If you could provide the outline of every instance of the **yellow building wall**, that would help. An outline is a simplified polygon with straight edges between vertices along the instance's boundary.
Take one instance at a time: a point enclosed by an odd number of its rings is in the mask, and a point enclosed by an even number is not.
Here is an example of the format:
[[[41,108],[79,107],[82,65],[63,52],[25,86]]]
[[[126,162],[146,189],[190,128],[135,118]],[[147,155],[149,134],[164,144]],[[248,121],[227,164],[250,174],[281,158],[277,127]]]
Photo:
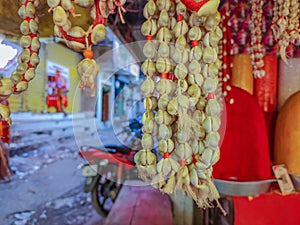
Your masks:
[[[47,88],[46,89],[47,82],[46,63],[48,59],[53,62],[69,68],[70,70],[70,80],[69,91],[67,94],[69,103],[67,108],[64,109],[68,113],[77,112],[81,111],[81,91],[78,87],[80,80],[79,76],[77,72],[77,64],[80,59],[80,55],[77,53],[67,48],[60,44],[54,43],[48,44],[43,44],[39,54],[40,58],[40,63],[37,69],[37,73],[35,78],[30,82],[28,90],[24,93],[18,96],[14,95],[9,98],[10,107],[12,112],[29,111],[34,113],[49,112],[57,112],[52,108],[48,108],[46,104]]]

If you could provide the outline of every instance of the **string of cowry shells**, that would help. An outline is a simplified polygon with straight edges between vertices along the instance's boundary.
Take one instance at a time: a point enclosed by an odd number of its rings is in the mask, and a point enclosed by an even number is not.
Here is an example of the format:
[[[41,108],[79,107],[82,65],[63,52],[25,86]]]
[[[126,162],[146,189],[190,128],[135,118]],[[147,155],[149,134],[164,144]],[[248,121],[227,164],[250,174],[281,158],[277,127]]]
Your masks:
[[[190,1],[149,0],[144,9],[144,15],[147,19],[146,23],[150,24],[149,17],[157,23],[158,33],[149,37],[149,32],[144,33],[146,25],[142,29],[142,33],[147,36],[147,41],[144,47],[144,53],[147,58],[141,68],[147,77],[141,88],[146,96],[147,101],[153,105],[149,98],[158,97],[157,108],[148,106],[145,102],[146,110],[143,118],[148,118],[145,115],[150,115],[152,125],[154,113],[154,121],[158,129],[148,130],[148,124],[144,123],[143,132],[150,141],[151,145],[143,145],[144,149],[139,151],[135,156],[135,161],[143,179],[150,180],[153,186],[169,194],[173,193],[178,190],[182,190],[197,203],[199,207],[210,207],[214,201],[218,199],[219,195],[211,179],[212,173],[212,165],[218,161],[220,155],[218,144],[220,138],[218,132],[220,125],[220,106],[214,95],[218,82],[218,72],[220,64],[217,58],[218,52],[218,42],[222,36],[222,32],[218,27],[220,16],[217,10],[220,1],[206,1],[196,2],[192,0],[190,5]],[[151,154],[152,140],[149,136],[151,130],[158,140],[159,158]],[[156,59],[156,66],[153,78],[154,84],[150,80],[149,68],[153,68],[152,59]],[[167,61],[174,64],[169,68]],[[196,10],[191,5],[199,7]],[[167,11],[169,19],[165,17]],[[167,6],[171,4],[170,8],[161,6]],[[168,42],[170,47],[165,47]],[[153,51],[153,55],[147,54]],[[153,12],[148,14],[149,10]]]
[[[264,56],[262,50],[262,25],[263,7],[264,1],[262,0],[253,0],[251,8],[252,8],[251,23],[251,57],[253,69],[254,77],[257,78],[262,78],[265,74],[263,56]]]
[[[228,103],[232,104],[234,103],[234,99],[233,98],[229,98],[229,93],[231,90],[230,80],[231,76],[232,66],[233,68],[232,59],[233,53],[232,46],[234,42],[231,32],[230,27],[231,27],[230,16],[230,11],[229,2],[225,2],[222,6],[220,10],[221,17],[221,21],[219,25],[220,28],[223,33],[223,37],[221,41],[219,43],[219,58],[221,63],[222,63],[221,67],[219,71],[219,82],[217,92],[217,99],[222,103],[223,99]],[[223,104],[221,104],[222,108]]]
[[[288,1],[280,0],[276,0],[273,8],[274,14],[272,28],[274,36],[277,41],[280,48],[279,52],[282,59],[287,63],[286,49],[290,44],[294,44],[300,40],[299,21],[299,4],[298,0],[286,0]]]
[[[20,30],[22,34],[20,41],[20,45],[24,49],[18,57],[18,64],[16,69],[9,78],[5,78],[1,79],[0,84],[0,119],[5,120],[9,125],[11,124],[10,111],[9,107],[1,102],[7,99],[13,94],[20,94],[28,88],[28,84],[35,76],[36,72],[36,68],[39,63],[39,58],[38,54],[40,47],[39,35],[38,30],[38,19],[36,13],[36,8],[39,6],[40,2],[39,0],[20,0],[21,4],[22,4],[18,11],[18,14],[23,20],[20,26]]]
[[[114,13],[117,7],[122,21],[123,23],[124,21],[122,14],[125,10],[123,6],[127,0],[77,0],[73,1],[69,0],[47,0],[47,3],[50,8],[48,12],[53,11],[54,31],[56,36],[63,38],[68,46],[74,50],[80,52],[84,52],[83,54],[85,58],[79,63],[77,68],[81,79],[81,87],[87,93],[86,87],[90,88],[92,97],[95,96],[96,86],[94,81],[100,70],[99,66],[93,58],[93,53],[91,49],[92,44],[97,44],[105,39],[106,33],[106,24],[108,16],[112,13]],[[75,17],[81,16],[75,13],[73,3],[81,7],[90,9],[90,14],[94,21],[87,31],[78,26],[72,27],[71,21],[68,18],[70,13]]]

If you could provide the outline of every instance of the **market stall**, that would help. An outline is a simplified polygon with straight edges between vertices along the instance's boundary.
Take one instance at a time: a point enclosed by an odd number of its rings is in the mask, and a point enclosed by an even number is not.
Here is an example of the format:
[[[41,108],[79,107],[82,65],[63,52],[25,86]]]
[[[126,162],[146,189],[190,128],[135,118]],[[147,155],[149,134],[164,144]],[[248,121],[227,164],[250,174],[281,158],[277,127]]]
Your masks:
[[[218,207],[220,216],[227,212],[218,199],[229,195],[235,209],[226,213],[234,214],[234,225],[259,224],[297,224],[300,219],[296,212],[291,209],[299,206],[299,194],[295,193],[299,187],[300,168],[298,163],[300,132],[299,108],[300,78],[299,67],[300,47],[299,4],[298,0],[223,0],[148,0],[143,7],[144,20],[141,26],[141,33],[144,37],[142,45],[141,68],[144,78],[140,89],[144,97],[144,103],[142,147],[134,156],[134,161],[139,172],[140,178],[166,194],[172,195],[179,191],[194,200],[196,206],[202,209]],[[117,12],[122,22],[126,22],[123,15],[126,11],[126,0],[62,1],[47,0],[49,11],[53,18],[55,35],[62,39],[69,48],[82,53],[83,57],[77,67],[80,79],[80,87],[93,98],[97,95],[96,80],[100,70],[99,64],[94,58],[92,47],[105,39],[109,16]],[[0,111],[1,119],[10,126],[10,108],[3,103],[12,95],[18,95],[26,90],[30,81],[35,78],[35,70],[39,62],[39,54],[40,45],[36,10],[40,2],[36,0],[22,0],[18,14],[22,19],[20,44],[23,50],[18,59],[18,66],[9,78],[1,79],[0,94]],[[74,5],[90,10],[93,21],[87,30],[71,24],[70,17],[77,17]],[[56,87],[59,83],[60,71],[55,71],[48,79],[49,88],[54,82]],[[278,220],[273,213],[277,211],[283,212]],[[52,105],[49,97],[48,105],[58,107],[56,99]],[[103,100],[102,106],[108,104],[109,99]],[[109,117],[103,114],[102,119],[106,121]]]

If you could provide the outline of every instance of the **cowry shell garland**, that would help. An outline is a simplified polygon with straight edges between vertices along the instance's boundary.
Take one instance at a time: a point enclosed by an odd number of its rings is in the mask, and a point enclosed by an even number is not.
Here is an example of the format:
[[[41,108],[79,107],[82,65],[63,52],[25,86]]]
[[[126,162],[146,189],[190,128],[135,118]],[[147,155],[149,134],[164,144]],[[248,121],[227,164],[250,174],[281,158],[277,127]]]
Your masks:
[[[77,0],[73,1],[69,0],[47,0],[47,3],[50,8],[48,12],[53,11],[53,21],[55,25],[54,28],[55,35],[64,39],[68,47],[79,52],[84,52],[84,58],[77,66],[79,74],[81,78],[81,83],[80,87],[87,93],[86,87],[88,87],[91,91],[90,97],[95,97],[96,86],[94,81],[99,72],[100,69],[93,57],[91,50],[91,44],[97,44],[105,39],[106,33],[106,24],[108,16],[117,8],[122,22],[124,22],[124,20],[121,13],[126,11],[123,6],[127,0],[97,0],[93,1],[89,0]],[[94,21],[87,31],[78,26],[72,26],[71,22],[69,19],[69,14],[71,14],[75,17],[79,17],[81,15],[76,14],[74,8],[74,4],[84,8],[89,8],[91,16],[94,20]]]
[[[251,27],[251,58],[253,67],[254,77],[257,78],[262,78],[265,74],[263,56],[264,56],[262,50],[262,22],[263,8],[264,1],[260,0],[252,0],[252,15],[251,22],[252,20]]]
[[[278,0],[274,2],[274,7],[273,9],[274,13],[272,29],[275,38],[278,42],[279,48],[280,46],[279,52],[281,57],[283,61],[287,63],[286,50],[290,44],[294,44],[300,40],[299,21],[299,4],[298,0]]]
[[[221,18],[217,10],[218,1],[203,2],[202,6],[208,10],[191,11],[187,5],[187,1],[155,0],[149,0],[145,6],[143,12],[146,20],[141,29],[142,33],[147,38],[143,51],[146,59],[142,65],[142,71],[147,76],[141,87],[145,99],[144,103],[146,111],[143,116],[143,149],[137,152],[135,156],[135,161],[139,170],[141,178],[151,183],[156,188],[166,193],[171,194],[181,190],[196,201],[199,207],[205,208],[210,207],[214,201],[218,202],[219,195],[212,181],[212,166],[218,161],[220,154],[218,145],[220,138],[219,133],[221,108],[215,94],[218,84],[218,73],[220,65],[218,58],[218,43],[221,38],[219,24]],[[156,137],[158,148],[158,155],[153,154],[154,141]]]
[[[22,35],[20,40],[20,44],[23,49],[21,53],[18,58],[18,63],[17,67],[14,71],[9,78],[5,78],[1,79],[0,84],[0,119],[6,121],[9,125],[11,124],[10,111],[9,106],[1,102],[7,99],[13,94],[19,94],[25,91],[28,87],[28,83],[35,77],[36,73],[36,68],[39,63],[39,59],[38,52],[39,54],[40,45],[38,29],[38,19],[36,13],[36,8],[39,6],[40,2],[39,0],[20,0],[21,6],[18,11],[18,15],[21,17],[22,21],[20,28]]]

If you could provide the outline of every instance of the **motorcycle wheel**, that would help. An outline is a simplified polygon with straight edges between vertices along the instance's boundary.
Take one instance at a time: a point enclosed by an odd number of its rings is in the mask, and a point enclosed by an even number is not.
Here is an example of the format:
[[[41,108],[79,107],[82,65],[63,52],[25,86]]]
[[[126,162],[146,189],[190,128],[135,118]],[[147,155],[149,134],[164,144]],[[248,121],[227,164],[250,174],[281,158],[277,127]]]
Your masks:
[[[116,180],[116,170],[110,169],[109,168],[111,167],[107,167],[105,173],[99,176],[97,183],[91,192],[91,198],[92,204],[94,208],[98,214],[104,217],[106,217],[110,211],[115,201],[122,186],[122,184],[117,183]]]

